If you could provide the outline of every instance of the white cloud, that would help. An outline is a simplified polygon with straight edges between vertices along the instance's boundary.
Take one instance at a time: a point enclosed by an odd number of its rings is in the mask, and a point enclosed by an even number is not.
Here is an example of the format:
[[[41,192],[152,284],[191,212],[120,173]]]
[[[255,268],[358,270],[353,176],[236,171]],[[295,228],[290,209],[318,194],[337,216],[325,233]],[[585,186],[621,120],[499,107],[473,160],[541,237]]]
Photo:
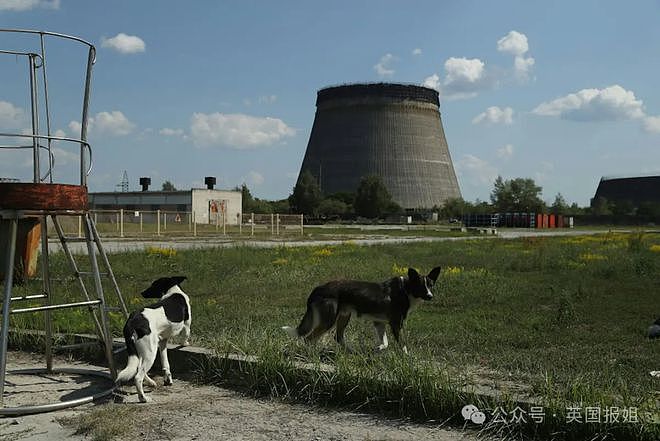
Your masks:
[[[60,166],[68,164],[77,163],[80,161],[79,154],[77,154],[56,146],[51,148],[53,154],[54,162],[54,166]]]
[[[512,30],[505,36],[498,40],[497,45],[497,51],[503,52],[511,54],[515,56],[520,56],[525,54],[529,49],[528,41],[526,35],[518,32],[514,30]]]
[[[485,63],[478,59],[471,59],[450,57],[445,63],[445,69],[447,73],[446,82],[462,82],[473,83],[480,80],[483,76]]]
[[[514,60],[514,70],[517,78],[524,81],[528,80],[531,70],[535,63],[535,59],[532,57],[516,56]]]
[[[545,182],[554,170],[554,164],[545,160],[540,163],[541,169],[534,173],[534,179],[537,183],[541,183]]]
[[[59,9],[60,4],[60,0],[0,0],[0,11],[4,10],[20,12],[37,8],[54,9]]]
[[[24,110],[16,106],[9,102],[0,100],[0,128],[17,128],[24,124]]]
[[[166,136],[183,136],[184,132],[183,129],[161,128],[158,133],[161,135]]]
[[[413,48],[412,55],[417,56],[422,54],[422,49],[420,48],[415,48],[414,50]]]
[[[249,184],[253,186],[258,186],[264,183],[264,178],[262,174],[256,171],[250,171],[245,178],[246,183]]]
[[[646,132],[653,133],[660,133],[660,116],[648,116],[643,119],[643,128]]]
[[[509,158],[513,155],[514,151],[513,145],[509,144],[504,145],[504,146],[497,150],[497,156],[501,158]]]
[[[129,121],[121,111],[113,111],[111,112],[99,112],[94,119],[94,129],[101,133],[108,134],[114,136],[122,136],[127,135],[132,132],[136,125]]]
[[[636,119],[645,117],[642,101],[637,99],[632,91],[629,91],[618,85],[614,85],[603,89],[584,89],[549,102],[544,102],[535,108],[532,113],[543,116],[557,116],[563,119],[579,121],[610,121]]]
[[[80,135],[81,129],[82,127],[80,122],[76,121],[70,121],[68,125],[70,131],[72,135],[72,137],[79,137]],[[89,129],[89,121],[88,123],[88,131]]]
[[[483,160],[476,156],[470,154],[466,154],[456,162],[456,169],[458,174],[470,181],[476,181],[483,185],[491,185],[498,175],[497,169],[485,160]]]
[[[430,76],[426,78],[425,78],[422,84],[425,87],[431,88],[439,91],[440,89],[440,79],[438,75],[434,74]]]
[[[267,95],[263,96],[260,96],[258,99],[258,103],[263,104],[272,104],[276,102],[277,98],[277,96],[275,95]]]
[[[112,136],[124,136],[130,134],[135,129],[136,125],[130,121],[121,111],[114,111],[108,112],[105,111],[97,113],[94,117],[89,117],[88,122],[88,135],[93,131],[100,134],[104,134]],[[68,125],[73,137],[80,137],[81,123],[78,121],[71,121]]]
[[[497,51],[514,55],[514,71],[518,79],[525,81],[530,78],[529,77],[531,70],[535,63],[535,59],[533,57],[524,55],[529,51],[528,39],[526,35],[516,31],[512,30],[505,36],[498,40],[497,45]]]
[[[375,70],[380,77],[388,77],[392,76],[395,72],[391,67],[391,64],[395,59],[393,55],[388,53],[382,56],[380,60],[377,64],[373,66]]]
[[[450,98],[468,98],[476,96],[477,93],[488,85],[487,82],[485,68],[485,63],[479,59],[472,59],[451,57],[445,61],[444,67],[446,72],[446,76],[443,84],[442,91],[444,95]]]
[[[295,135],[295,131],[280,119],[269,117],[258,117],[242,114],[226,114],[217,112],[212,114],[194,113],[191,118],[190,133],[195,144],[199,146],[214,146],[238,149],[248,149],[271,145],[284,139]]]
[[[513,123],[513,110],[511,107],[507,107],[501,108],[497,106],[487,107],[486,111],[481,113],[475,117],[472,121],[473,124],[478,124],[482,122],[486,122],[492,124],[504,124],[509,125]]]
[[[109,38],[102,37],[101,42],[101,46],[105,48],[109,48],[123,54],[129,54],[145,52],[146,46],[144,41],[140,37],[128,35],[123,33],[118,33],[115,37]]]

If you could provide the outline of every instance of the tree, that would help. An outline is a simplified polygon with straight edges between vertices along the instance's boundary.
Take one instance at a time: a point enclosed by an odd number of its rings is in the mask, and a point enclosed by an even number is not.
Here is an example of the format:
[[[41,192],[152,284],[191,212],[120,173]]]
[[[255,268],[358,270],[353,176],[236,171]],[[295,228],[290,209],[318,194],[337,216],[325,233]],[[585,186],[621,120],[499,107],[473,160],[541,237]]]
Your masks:
[[[592,201],[591,210],[593,214],[598,216],[605,215],[612,215],[611,205],[605,197],[600,196]]]
[[[332,198],[326,198],[319,204],[318,212],[323,215],[340,215],[344,214],[348,211],[348,207],[346,203],[340,200]]]
[[[282,199],[278,200],[270,201],[271,208],[274,213],[289,213],[290,211],[289,199]]]
[[[558,193],[556,196],[554,201],[551,207],[552,212],[558,214],[567,214],[568,208],[569,208],[567,203],[565,199],[561,193]]]
[[[398,211],[400,209],[392,199],[390,194],[379,176],[372,175],[363,177],[356,192],[354,207],[357,215],[369,218],[375,218],[379,217],[386,212]]]
[[[162,183],[162,191],[177,191],[177,189],[173,186],[175,185],[168,180]]]
[[[320,204],[323,199],[319,185],[316,178],[309,170],[305,170],[301,175],[289,198],[289,203],[293,210],[306,215],[316,215]]]
[[[240,186],[234,187],[234,191],[241,191],[242,195],[242,213],[250,213],[254,212],[254,199],[249,189],[245,183]]]
[[[533,179],[529,178],[518,178],[511,180],[503,180],[501,176],[498,176],[494,183],[494,188],[490,196],[491,201],[495,209],[501,212],[539,212],[544,210],[545,205],[540,196],[542,191],[542,187],[536,185]]]
[[[472,209],[473,207],[471,203],[466,201],[459,197],[460,198],[451,198],[447,200],[440,211],[442,217],[449,219],[459,219],[465,214],[472,213]]]

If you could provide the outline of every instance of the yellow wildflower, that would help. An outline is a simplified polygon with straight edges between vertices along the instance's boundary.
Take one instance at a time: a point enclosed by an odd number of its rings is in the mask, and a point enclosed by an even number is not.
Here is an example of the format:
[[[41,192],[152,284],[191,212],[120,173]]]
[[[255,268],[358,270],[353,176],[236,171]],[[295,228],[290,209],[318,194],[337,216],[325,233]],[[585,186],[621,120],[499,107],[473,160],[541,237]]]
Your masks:
[[[607,257],[601,254],[591,253],[584,253],[579,256],[580,259],[586,261],[606,260],[608,258]]]

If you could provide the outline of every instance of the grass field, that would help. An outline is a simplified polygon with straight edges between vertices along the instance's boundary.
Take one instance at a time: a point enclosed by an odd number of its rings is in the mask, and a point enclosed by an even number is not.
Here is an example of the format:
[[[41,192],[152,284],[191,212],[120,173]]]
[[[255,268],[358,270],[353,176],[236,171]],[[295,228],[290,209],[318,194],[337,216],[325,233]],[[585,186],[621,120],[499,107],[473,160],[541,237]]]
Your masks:
[[[156,277],[179,274],[189,276],[183,286],[193,301],[193,344],[225,351],[259,355],[264,363],[243,374],[255,392],[310,402],[346,405],[425,420],[452,419],[461,424],[460,408],[469,402],[485,409],[511,411],[520,399],[544,406],[544,422],[487,423],[487,432],[510,436],[526,435],[562,439],[632,439],[655,440],[660,438],[659,383],[648,371],[660,369],[660,342],[645,339],[645,330],[660,314],[660,235],[610,234],[592,236],[532,238],[516,240],[484,240],[362,247],[347,245],[333,247],[256,249],[242,248],[178,251],[159,249],[111,256],[112,265],[128,303],[135,309],[146,303],[138,294]],[[413,312],[405,324],[411,356],[404,357],[393,343],[386,354],[374,355],[373,332],[369,324],[352,320],[346,336],[354,352],[337,351],[331,339],[311,349],[288,339],[279,328],[283,325],[296,325],[304,312],[305,299],[314,286],[330,279],[343,278],[380,281],[403,273],[409,265],[425,272],[439,264],[444,270],[434,290],[436,297]],[[91,332],[91,323],[85,311],[65,310],[54,314],[58,332]],[[567,422],[577,406],[586,413],[586,407],[621,413],[616,421]],[[337,368],[333,374],[321,371],[302,372],[293,368],[293,360],[330,362]],[[55,284],[58,291],[76,292],[75,279],[63,277],[65,264],[61,256],[54,256],[54,273],[64,278]],[[39,318],[23,315],[12,318],[15,327],[40,328]],[[209,382],[225,373],[221,362],[201,369]],[[487,390],[508,390],[503,396],[488,399],[475,393]],[[34,282],[15,290],[15,295],[37,292],[39,286]],[[115,331],[119,335],[122,318],[114,316]],[[638,414],[634,422],[631,408]]]

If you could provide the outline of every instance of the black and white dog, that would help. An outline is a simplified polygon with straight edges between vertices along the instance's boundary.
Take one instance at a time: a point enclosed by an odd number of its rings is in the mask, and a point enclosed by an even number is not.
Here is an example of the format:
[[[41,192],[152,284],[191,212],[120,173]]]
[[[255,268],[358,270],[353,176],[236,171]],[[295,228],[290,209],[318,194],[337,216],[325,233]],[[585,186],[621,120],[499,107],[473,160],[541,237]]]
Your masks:
[[[141,295],[146,298],[161,298],[158,302],[134,312],[129,317],[123,330],[128,356],[127,366],[117,375],[116,385],[134,380],[140,402],[146,402],[150,401],[145,395],[143,389],[143,381],[155,388],[156,383],[147,375],[155,360],[156,354],[160,353],[161,364],[165,375],[164,385],[172,385],[172,378],[167,353],[167,343],[169,338],[177,335],[182,332],[185,339],[184,345],[189,345],[188,339],[190,335],[191,315],[191,310],[189,298],[179,286],[186,278],[182,276],[161,278],[153,282],[150,287],[143,291]]]
[[[308,299],[306,312],[297,328],[286,326],[282,328],[294,338],[301,337],[310,342],[314,342],[336,325],[336,340],[340,345],[344,345],[344,331],[352,315],[373,321],[377,335],[378,349],[382,350],[388,347],[386,324],[389,324],[395,339],[402,347],[403,351],[407,354],[407,348],[401,334],[403,323],[411,309],[423,300],[431,300],[433,296],[431,289],[440,274],[441,268],[436,266],[427,276],[420,275],[414,268],[408,268],[408,277],[394,277],[382,283],[376,283],[360,281],[333,281],[317,287],[313,290]]]

